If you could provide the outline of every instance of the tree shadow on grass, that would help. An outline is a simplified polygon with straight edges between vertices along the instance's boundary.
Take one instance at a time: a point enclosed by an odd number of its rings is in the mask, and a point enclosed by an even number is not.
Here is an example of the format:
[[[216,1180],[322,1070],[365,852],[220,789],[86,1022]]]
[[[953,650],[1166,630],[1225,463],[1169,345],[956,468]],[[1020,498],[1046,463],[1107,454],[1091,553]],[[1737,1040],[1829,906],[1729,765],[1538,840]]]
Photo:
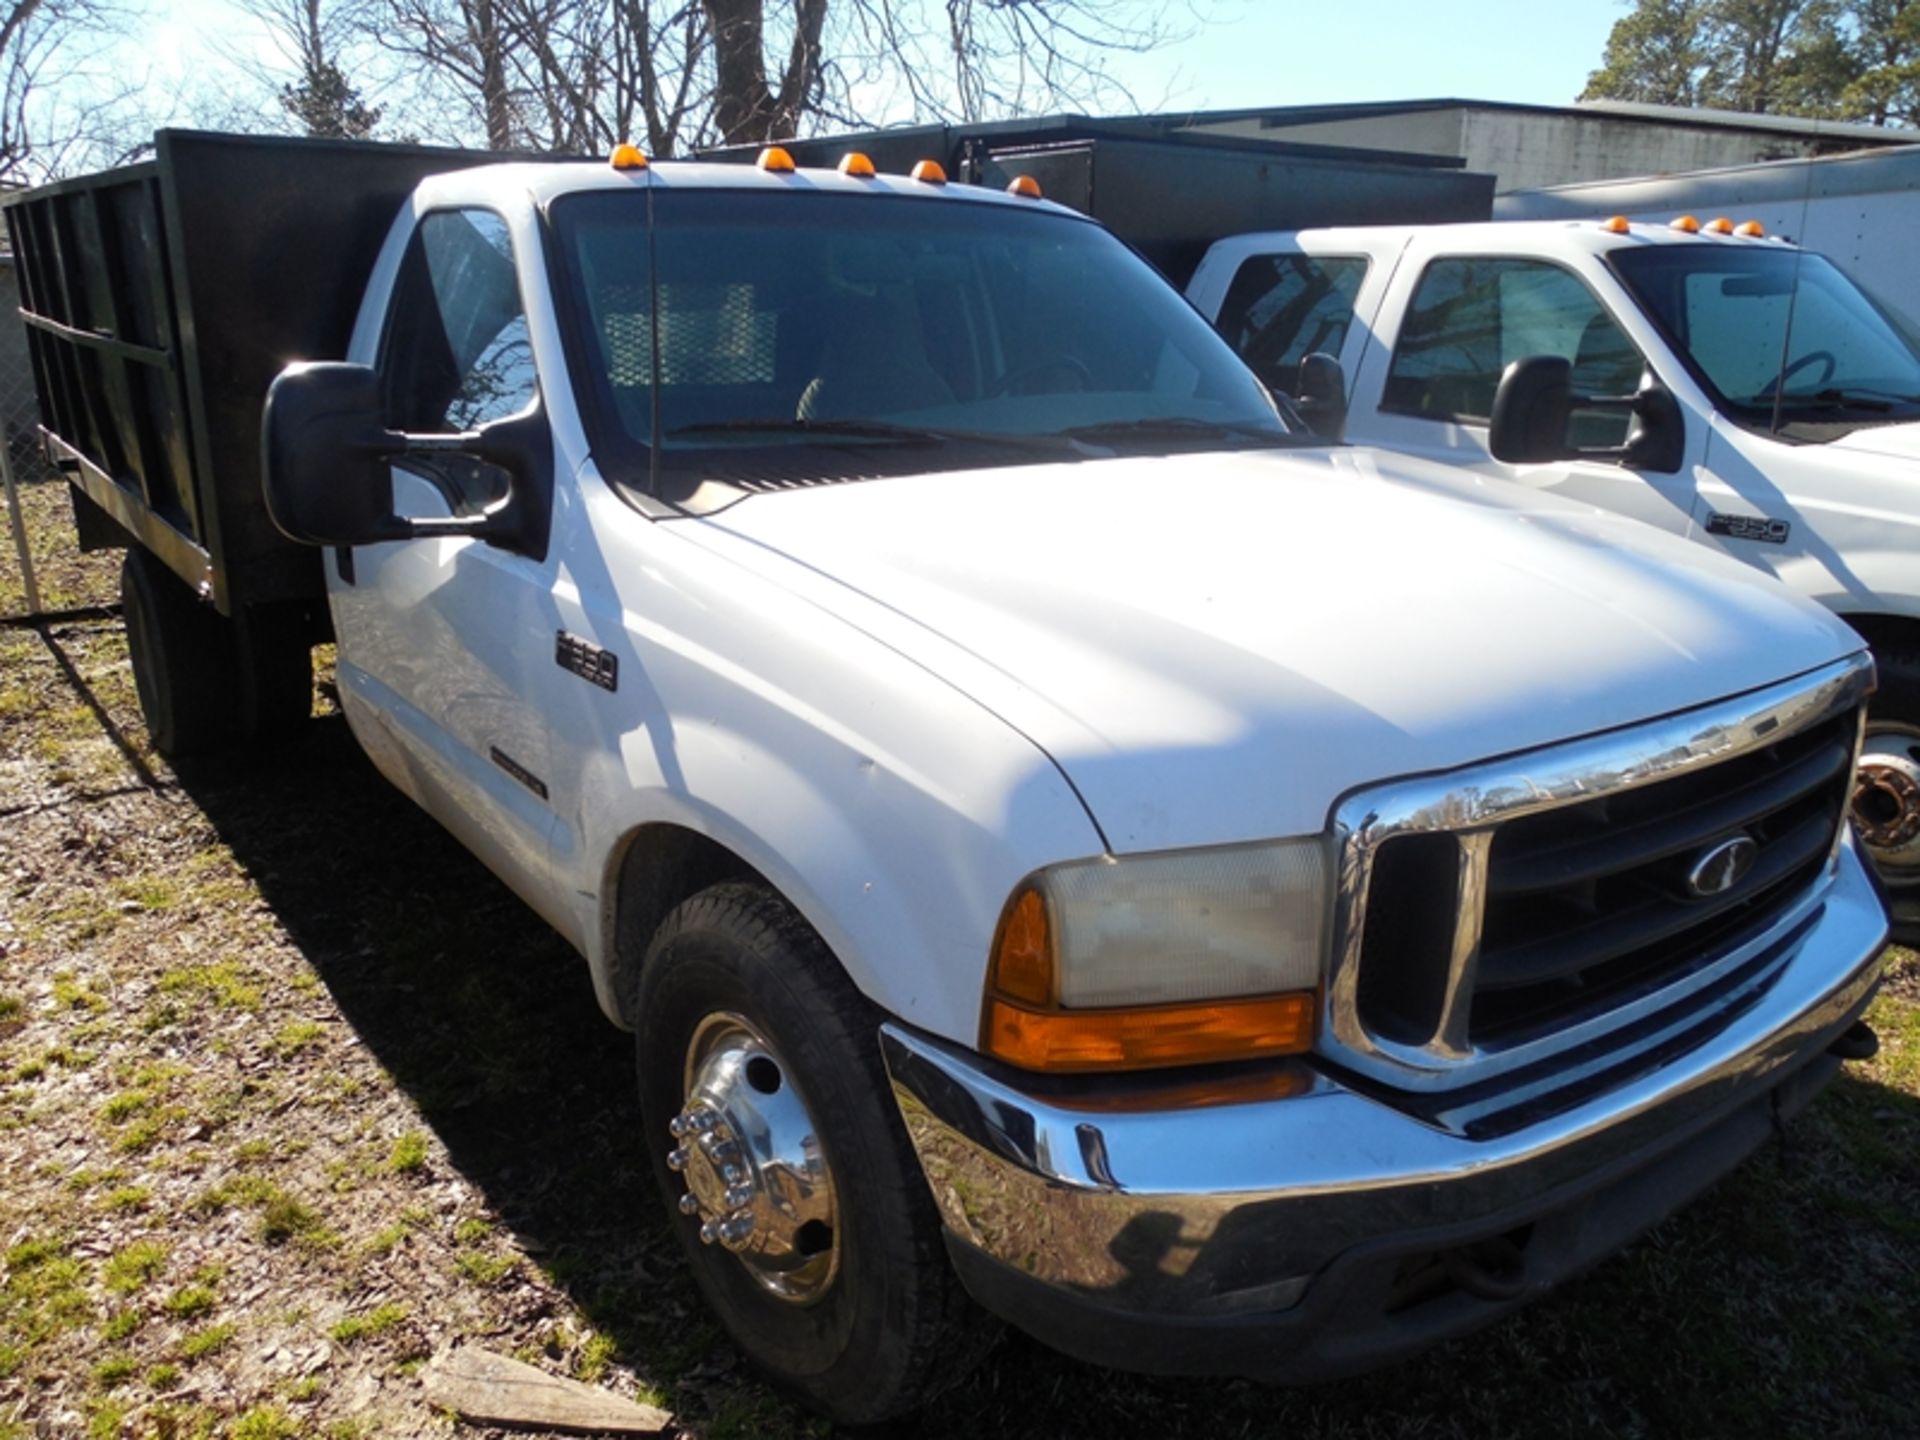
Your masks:
[[[1910,1201],[1919,1180],[1920,1099],[1853,1076],[1841,1079],[1788,1136],[1631,1249],[1518,1317],[1369,1379],[1280,1393],[1241,1382],[1181,1382],[1105,1374],[1010,1336],[979,1375],[913,1421],[919,1440],[966,1436],[1305,1434],[1320,1436],[1793,1432],[1818,1413],[1823,1433],[1873,1435],[1920,1404],[1913,1336],[1920,1331],[1920,1287],[1900,1284],[1920,1271],[1920,1226]],[[805,1415],[738,1378],[731,1350],[702,1310],[647,1172],[626,1038],[599,1013],[581,959],[444,831],[372,771],[339,718],[316,723],[311,740],[276,757],[183,766],[179,780],[244,865],[365,1044],[415,1101],[460,1170],[639,1374],[714,1434],[804,1434]]]

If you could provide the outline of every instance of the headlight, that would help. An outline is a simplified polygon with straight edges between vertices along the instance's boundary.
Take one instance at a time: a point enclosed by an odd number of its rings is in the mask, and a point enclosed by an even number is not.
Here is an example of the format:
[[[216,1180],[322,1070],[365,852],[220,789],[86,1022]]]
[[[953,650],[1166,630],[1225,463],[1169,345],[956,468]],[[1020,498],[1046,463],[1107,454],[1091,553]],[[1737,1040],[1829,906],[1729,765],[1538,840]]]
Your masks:
[[[1323,836],[1297,840],[1080,862],[1045,869],[1016,890],[1003,915],[990,962],[982,1027],[983,1049],[1016,1065],[1045,1071],[1151,1068],[1303,1051],[1311,1046],[1328,927],[1330,844]]]

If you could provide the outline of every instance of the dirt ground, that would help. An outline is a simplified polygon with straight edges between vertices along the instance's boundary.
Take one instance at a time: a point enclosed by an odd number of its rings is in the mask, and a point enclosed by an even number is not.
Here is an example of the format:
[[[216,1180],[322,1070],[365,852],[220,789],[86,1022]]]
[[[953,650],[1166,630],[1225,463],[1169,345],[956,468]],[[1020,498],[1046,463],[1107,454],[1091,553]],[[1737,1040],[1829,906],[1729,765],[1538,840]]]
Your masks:
[[[426,1404],[418,1374],[436,1351],[474,1343],[672,1410],[690,1436],[801,1436],[825,1429],[757,1383],[700,1308],[645,1172],[625,1039],[601,1019],[576,956],[360,758],[322,685],[312,738],[281,755],[173,770],[146,746],[117,618],[87,615],[0,630],[0,1437],[481,1435]],[[1511,1321],[1374,1378],[1302,1391],[1110,1375],[1009,1336],[979,1374],[902,1430],[924,1440],[988,1436],[1891,1436],[1920,1428],[1920,964],[1901,953],[1873,1017],[1885,1044],[1735,1175],[1628,1251]],[[65,609],[113,600],[113,560],[72,554],[58,488],[36,485],[27,495],[46,604]],[[0,550],[0,616],[22,609],[10,543]]]

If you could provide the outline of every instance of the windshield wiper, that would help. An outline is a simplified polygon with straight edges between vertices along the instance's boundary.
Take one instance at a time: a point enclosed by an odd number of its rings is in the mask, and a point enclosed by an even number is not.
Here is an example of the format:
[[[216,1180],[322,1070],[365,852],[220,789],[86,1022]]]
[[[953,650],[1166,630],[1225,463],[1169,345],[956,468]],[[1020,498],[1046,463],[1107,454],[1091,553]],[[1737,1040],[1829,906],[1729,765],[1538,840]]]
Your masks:
[[[1177,416],[1167,416],[1103,422],[1073,427],[1057,433],[1066,438],[1093,442],[1162,436],[1208,438],[1250,438],[1273,444],[1300,444],[1306,438],[1287,431],[1271,429],[1248,423],[1209,421]]]
[[[668,439],[705,434],[769,434],[816,435],[828,438],[868,439],[906,444],[935,444],[966,443],[1004,445],[1058,455],[1080,455],[1082,450],[1059,437],[923,427],[864,420],[818,420],[799,417],[766,417],[687,424],[667,431]]]

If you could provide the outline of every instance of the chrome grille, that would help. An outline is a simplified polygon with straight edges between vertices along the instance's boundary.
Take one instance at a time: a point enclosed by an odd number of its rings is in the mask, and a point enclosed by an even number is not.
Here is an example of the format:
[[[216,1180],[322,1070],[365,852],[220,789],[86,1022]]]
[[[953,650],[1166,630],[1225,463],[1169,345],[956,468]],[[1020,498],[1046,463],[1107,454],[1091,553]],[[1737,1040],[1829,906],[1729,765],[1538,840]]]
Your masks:
[[[1656,1011],[1669,1016],[1712,1005],[1727,976],[1803,914],[1830,870],[1844,816],[1872,663],[1860,655],[1787,683],[1702,710],[1456,772],[1376,788],[1350,797],[1336,811],[1342,846],[1340,916],[1324,1026],[1333,1059],[1365,1075],[1408,1090],[1439,1090],[1541,1065],[1576,1045],[1602,1049]],[[1748,867],[1720,891],[1696,872],[1704,857],[1737,836]]]

